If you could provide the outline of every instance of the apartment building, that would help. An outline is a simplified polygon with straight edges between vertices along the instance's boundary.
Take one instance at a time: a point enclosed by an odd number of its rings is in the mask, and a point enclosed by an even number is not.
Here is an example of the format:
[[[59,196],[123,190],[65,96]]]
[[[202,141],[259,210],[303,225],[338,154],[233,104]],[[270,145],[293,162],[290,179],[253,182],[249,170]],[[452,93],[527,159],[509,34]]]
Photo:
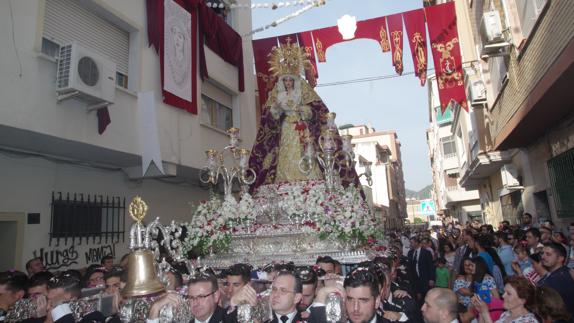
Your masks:
[[[191,216],[192,204],[208,197],[208,188],[199,184],[198,174],[205,162],[205,150],[211,148],[220,150],[228,144],[227,129],[233,126],[241,129],[241,146],[250,148],[256,135],[255,98],[255,80],[252,73],[245,73],[245,91],[239,91],[237,67],[228,63],[208,47],[204,48],[209,78],[204,80],[197,74],[198,115],[163,103],[160,79],[160,60],[158,54],[148,45],[146,1],[76,0],[30,0],[26,1],[0,1],[0,102],[0,225],[1,249],[5,256],[0,264],[0,270],[15,268],[22,270],[25,262],[33,257],[42,257],[48,269],[61,270],[97,263],[104,255],[111,254],[118,258],[128,251],[130,219],[127,207],[133,196],[140,195],[149,205],[148,222],[159,216],[165,225],[172,220],[185,221]],[[95,87],[105,83],[107,87],[92,95],[107,99],[111,122],[100,136],[98,129],[98,110],[101,105],[59,95],[56,90],[61,49],[74,42],[86,50],[81,54],[111,69],[89,74]],[[251,10],[228,10],[226,20],[239,35],[248,34],[251,29]],[[143,116],[138,107],[138,93],[149,91],[154,93],[153,113]],[[243,39],[243,65],[249,67],[253,64],[250,36]],[[142,169],[142,156],[150,153],[159,158],[163,173],[154,166]]]
[[[574,26],[571,19],[574,14],[574,1],[524,0],[488,0],[456,1],[459,31],[467,26],[466,34],[461,34],[464,60],[474,62],[465,66],[466,82],[470,113],[456,109],[452,130],[464,153],[460,181],[462,187],[479,190],[481,206],[487,222],[496,225],[504,219],[517,224],[523,212],[532,213],[535,222],[550,220],[559,225],[567,225],[574,216],[574,132],[572,107],[574,94],[570,87],[574,79]]]
[[[443,113],[440,107],[436,77],[433,75],[428,78],[429,108],[429,118],[430,126],[427,132],[427,140],[432,171],[433,186],[432,197],[435,202],[438,217],[447,223],[453,220],[463,223],[474,220],[483,221],[479,200],[478,190],[467,190],[459,184],[461,173],[461,163],[464,158],[463,151],[457,144],[456,138],[451,129],[454,116],[452,107],[448,107]]]
[[[405,188],[401,154],[401,144],[395,131],[376,131],[373,127],[366,125],[344,125],[339,128],[340,135],[353,135],[352,143],[357,162],[356,170],[359,175],[365,172],[365,163],[371,163],[372,179],[372,185],[369,186],[365,176],[361,176],[360,179],[374,214],[380,214],[385,228],[394,229],[402,226],[407,215]]]

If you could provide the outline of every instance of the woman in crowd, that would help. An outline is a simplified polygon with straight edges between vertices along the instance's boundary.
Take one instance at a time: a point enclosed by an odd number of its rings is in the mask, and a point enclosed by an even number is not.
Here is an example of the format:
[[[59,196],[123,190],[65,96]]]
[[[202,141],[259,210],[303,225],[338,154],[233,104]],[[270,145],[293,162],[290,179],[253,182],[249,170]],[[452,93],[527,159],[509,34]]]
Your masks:
[[[534,286],[526,279],[522,277],[509,277],[504,289],[504,311],[498,320],[494,321],[491,317],[488,304],[480,297],[476,294],[472,299],[472,304],[480,313],[478,323],[540,323],[533,312],[536,300],[536,291]]]
[[[471,302],[471,297],[473,293],[471,286],[473,279],[473,268],[474,264],[470,258],[465,258],[462,263],[459,274],[454,281],[453,286],[453,291],[458,295],[459,309],[459,313],[465,312],[469,306]]]

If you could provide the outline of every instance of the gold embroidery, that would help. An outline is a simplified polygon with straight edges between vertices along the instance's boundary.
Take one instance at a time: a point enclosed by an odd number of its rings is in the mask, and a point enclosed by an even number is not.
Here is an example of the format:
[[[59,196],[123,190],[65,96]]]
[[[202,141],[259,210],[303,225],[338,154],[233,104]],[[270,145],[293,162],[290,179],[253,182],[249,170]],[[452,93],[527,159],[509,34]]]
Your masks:
[[[323,46],[322,43],[318,37],[315,43],[315,46],[317,53],[318,58],[317,56],[319,62],[326,62],[326,59],[325,54],[323,50]]]
[[[417,66],[416,66],[418,74],[421,79],[422,80],[426,79],[426,55],[424,49],[424,41],[422,36],[420,32],[415,32],[411,41],[412,41],[415,47],[415,54],[417,58]]]
[[[401,42],[402,38],[402,31],[392,31],[392,36],[395,49],[395,52],[393,56],[393,60],[396,72],[400,75],[401,73],[402,75],[403,67],[402,54],[402,50],[400,47]]]
[[[382,26],[381,25],[379,34],[380,36],[380,44],[382,48],[383,52],[388,52],[390,49],[390,44],[388,39],[387,32],[384,26]]]
[[[442,89],[447,88],[451,88],[455,86],[462,86],[463,84],[462,74],[456,70],[456,63],[454,57],[452,57],[451,52],[454,46],[454,44],[458,43],[458,39],[456,37],[448,42],[444,43],[435,43],[431,46],[441,53],[441,56],[439,62],[439,69],[441,72],[438,78],[439,88]]]

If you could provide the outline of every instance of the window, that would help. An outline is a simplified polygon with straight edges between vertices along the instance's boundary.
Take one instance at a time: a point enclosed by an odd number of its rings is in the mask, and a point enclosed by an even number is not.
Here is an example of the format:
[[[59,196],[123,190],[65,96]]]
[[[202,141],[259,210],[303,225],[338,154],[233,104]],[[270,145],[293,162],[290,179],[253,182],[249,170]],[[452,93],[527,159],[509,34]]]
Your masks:
[[[57,58],[59,57],[60,45],[48,39],[44,38],[42,38],[42,45],[41,52],[46,55],[50,57],[58,59]]]
[[[548,163],[549,174],[551,185],[553,192],[553,196],[556,206],[556,210],[558,218],[574,217],[574,149],[571,149],[549,160]]]
[[[233,113],[232,109],[216,101],[205,95],[202,95],[201,110],[201,118],[202,122],[206,124],[225,131],[233,126]]]
[[[80,45],[105,57],[116,63],[116,77],[118,86],[127,87],[128,81],[130,33],[104,17],[104,9],[88,2],[69,0],[46,0],[45,6],[42,42],[42,53],[48,56],[57,58],[60,46],[76,41]]]
[[[68,240],[73,243],[78,239],[100,239],[111,240],[118,243],[120,239],[125,239],[124,235],[125,219],[125,198],[104,196],[93,196],[81,194],[63,194],[54,192],[52,195],[50,233],[50,240],[57,239],[59,244],[60,239],[64,239],[66,245]]]
[[[527,38],[530,34],[539,16],[543,10],[546,4],[547,0],[515,0],[516,5],[517,7],[523,36]]]
[[[492,86],[492,91],[493,99],[496,99],[507,79],[507,65],[504,56],[500,56],[498,57],[490,57],[488,61],[490,73],[490,77]]]
[[[441,138],[441,142],[443,149],[443,154],[444,158],[451,158],[456,156],[456,148],[455,141],[453,136],[447,136],[449,137],[445,137]]]

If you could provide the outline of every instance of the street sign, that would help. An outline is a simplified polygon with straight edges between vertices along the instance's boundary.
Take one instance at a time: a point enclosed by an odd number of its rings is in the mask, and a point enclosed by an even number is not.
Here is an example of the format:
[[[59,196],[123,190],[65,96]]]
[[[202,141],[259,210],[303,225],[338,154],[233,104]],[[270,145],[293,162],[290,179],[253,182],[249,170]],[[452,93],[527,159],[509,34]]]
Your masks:
[[[433,200],[429,199],[425,200],[421,200],[420,202],[421,212],[422,215],[427,215],[427,216],[436,214],[436,210],[435,205]]]

